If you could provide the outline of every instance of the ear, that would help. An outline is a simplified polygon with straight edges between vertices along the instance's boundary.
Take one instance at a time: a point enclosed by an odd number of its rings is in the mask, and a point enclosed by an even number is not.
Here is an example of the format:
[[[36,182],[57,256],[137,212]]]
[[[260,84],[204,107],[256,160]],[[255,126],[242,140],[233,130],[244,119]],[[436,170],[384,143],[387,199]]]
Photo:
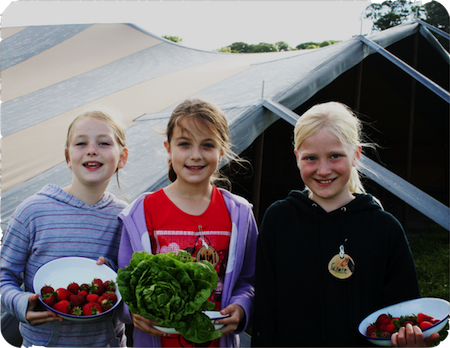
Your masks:
[[[171,153],[170,150],[170,145],[168,141],[164,141],[164,145],[169,155]]]
[[[69,169],[72,169],[70,161],[70,158],[69,154],[68,149],[65,149],[64,153],[66,162],[68,166]]]
[[[125,165],[127,163],[128,155],[129,153],[127,148],[123,148],[121,154],[120,153],[119,163],[118,161],[117,169],[122,169]]]
[[[358,146],[357,149],[354,154],[354,157],[352,165],[355,166],[357,165],[360,160],[362,152],[362,147],[360,146]]]

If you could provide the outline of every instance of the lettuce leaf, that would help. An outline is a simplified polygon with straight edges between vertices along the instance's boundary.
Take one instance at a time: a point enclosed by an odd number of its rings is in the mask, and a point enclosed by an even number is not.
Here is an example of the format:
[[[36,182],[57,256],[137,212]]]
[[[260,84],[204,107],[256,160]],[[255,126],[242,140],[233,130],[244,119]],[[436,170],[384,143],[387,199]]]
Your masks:
[[[150,254],[144,251],[133,253],[129,266],[118,270],[117,283],[123,300],[128,306],[131,312],[156,321],[160,325],[174,328],[188,340],[197,343],[202,343],[222,336],[222,331],[216,331],[213,322],[201,311],[212,310],[215,305],[207,300],[213,289],[217,288],[218,276],[213,267],[208,261],[194,262],[194,258],[187,252],[180,249],[177,253],[173,252],[158,254]]]

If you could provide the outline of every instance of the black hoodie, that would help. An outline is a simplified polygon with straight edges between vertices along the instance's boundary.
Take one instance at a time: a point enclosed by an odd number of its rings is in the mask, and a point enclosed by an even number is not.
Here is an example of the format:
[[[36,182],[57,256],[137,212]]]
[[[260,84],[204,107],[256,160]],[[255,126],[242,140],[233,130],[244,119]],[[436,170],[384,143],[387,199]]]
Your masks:
[[[415,266],[405,234],[401,225],[390,213],[384,211],[371,195],[356,194],[355,199],[342,208],[328,213],[307,197],[306,192],[292,191],[286,199],[273,203],[266,212],[261,226],[257,250],[255,313],[252,334],[252,346],[361,346],[370,344],[358,334],[358,323],[375,310],[394,303],[420,297]],[[347,279],[338,279],[329,273],[328,264],[334,255],[338,254],[340,245],[344,245],[344,251],[354,260],[354,273]]]

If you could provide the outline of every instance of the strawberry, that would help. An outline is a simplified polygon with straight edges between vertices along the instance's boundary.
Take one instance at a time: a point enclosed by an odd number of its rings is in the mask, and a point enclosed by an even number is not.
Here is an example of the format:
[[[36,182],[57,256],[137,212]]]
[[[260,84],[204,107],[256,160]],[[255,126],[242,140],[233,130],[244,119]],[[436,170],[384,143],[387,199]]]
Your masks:
[[[58,299],[58,301],[64,300],[68,300],[72,294],[70,291],[65,288],[58,288],[56,291]]]
[[[433,325],[441,321],[439,320],[441,319],[431,319],[430,321]]]
[[[72,306],[77,307],[83,306],[86,301],[86,299],[82,296],[78,294],[72,294],[69,299],[70,303],[71,301]]]
[[[46,293],[53,293],[55,291],[54,288],[49,285],[44,285],[41,289],[41,294],[44,295]]]
[[[383,327],[391,322],[391,318],[386,314],[380,314],[377,319],[375,325],[380,329],[378,330],[383,331],[382,328]]]
[[[95,302],[89,302],[85,304],[82,309],[83,313],[85,316],[89,316],[98,314],[102,313],[101,305]]]
[[[84,299],[86,299],[86,297],[88,294],[88,292],[84,290],[82,290],[78,292],[78,295],[83,296]]]
[[[89,302],[96,302],[99,297],[97,294],[88,294],[86,297],[86,301]]]
[[[67,300],[62,300],[55,303],[52,308],[62,313],[68,314],[70,310],[70,302]]]
[[[93,280],[90,292],[93,293],[94,293],[100,296],[101,295],[106,291],[106,288],[101,279],[96,278],[96,279]]]
[[[376,334],[374,333],[378,330],[377,329],[374,325],[369,325],[366,330],[366,335],[368,336],[372,336],[373,338],[372,334]]]
[[[67,289],[74,294],[77,294],[79,290],[79,285],[75,282],[73,282],[68,285]]]
[[[78,306],[73,307],[70,311],[70,314],[73,315],[78,316],[82,316],[83,314],[82,308]]]
[[[91,287],[89,284],[85,283],[81,284],[79,287],[79,291],[84,291],[89,292],[89,291]]]
[[[97,304],[98,302],[101,306],[102,312],[104,312],[112,308],[113,306],[113,305],[112,301],[108,299],[108,298],[103,295],[97,299]]]
[[[423,330],[431,326],[433,326],[433,324],[431,322],[427,321],[421,321],[419,325],[419,327]]]
[[[57,296],[55,292],[47,292],[49,293],[44,293],[42,296],[42,301],[49,306],[53,306],[54,303],[55,305],[57,298]]]
[[[396,328],[394,324],[393,323],[389,323],[384,326],[384,331],[388,332],[391,336],[396,330]]]
[[[424,321],[429,321],[433,319],[434,318],[430,316],[423,313],[418,313],[417,318],[417,324],[419,324]]]
[[[116,294],[113,292],[108,291],[106,292],[101,296],[103,296],[107,298],[114,304],[116,303],[118,299]]]
[[[106,291],[115,292],[116,288],[116,286],[115,282],[111,280],[108,280],[104,282],[104,285],[106,289]]]

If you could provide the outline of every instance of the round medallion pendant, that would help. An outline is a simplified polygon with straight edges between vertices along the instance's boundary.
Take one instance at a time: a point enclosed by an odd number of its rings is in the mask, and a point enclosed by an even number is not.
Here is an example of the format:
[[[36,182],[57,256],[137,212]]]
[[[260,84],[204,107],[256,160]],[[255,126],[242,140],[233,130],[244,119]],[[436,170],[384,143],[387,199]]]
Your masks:
[[[353,260],[349,255],[344,253],[342,258],[338,253],[332,257],[328,265],[328,269],[331,274],[335,277],[339,279],[346,279],[350,277],[354,273],[355,269],[355,264]]]

